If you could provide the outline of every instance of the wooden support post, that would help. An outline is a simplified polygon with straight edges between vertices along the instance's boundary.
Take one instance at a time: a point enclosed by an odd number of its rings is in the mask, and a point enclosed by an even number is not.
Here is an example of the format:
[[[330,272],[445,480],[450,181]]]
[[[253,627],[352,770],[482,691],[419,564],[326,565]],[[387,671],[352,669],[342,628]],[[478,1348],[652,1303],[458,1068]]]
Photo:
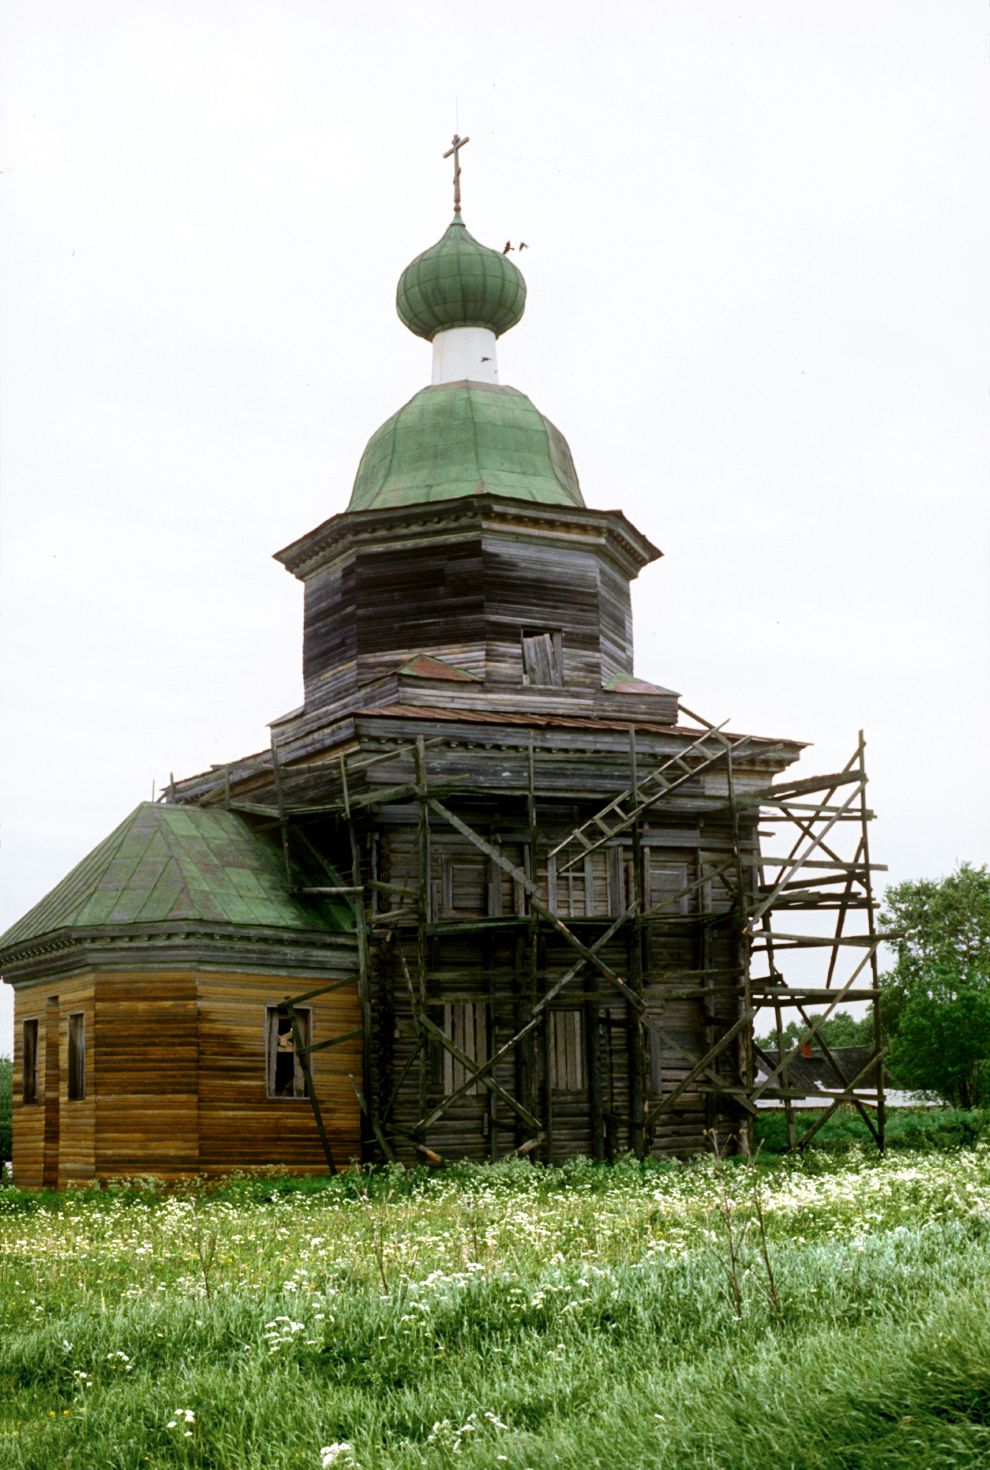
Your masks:
[[[591,975],[586,975],[584,983],[585,997],[583,1004],[583,1015],[589,1098],[589,1114],[591,1145],[591,1157],[598,1162],[605,1159],[604,1112],[601,1061],[601,1043],[599,1021],[599,1009],[596,996],[597,984]]]
[[[395,1162],[397,1157],[395,1152],[370,1108],[362,1091],[352,1074],[348,1075],[363,1117],[365,1118],[387,1162]]]
[[[381,1123],[383,1127],[387,1124],[405,1081],[426,1043],[425,1033],[420,1030],[417,1021],[416,1028],[416,1043],[406,1060],[395,1082],[391,1093],[381,1113]]]
[[[736,798],[733,764],[733,751],[730,743],[727,753],[726,767],[728,796],[731,816],[733,852],[737,893],[735,909],[735,931],[737,958],[742,984],[741,1007],[744,1014],[755,1015],[751,991],[750,960],[751,939],[747,917],[748,910],[746,880],[742,864],[741,844],[742,840],[739,813]],[[753,1033],[751,1024],[741,1031],[739,1048],[741,1064],[739,1068],[747,1094],[751,1092],[755,1082],[753,1052]],[[746,1121],[744,1138],[740,1138],[745,1154],[752,1156],[755,1146],[752,1113]]]
[[[632,898],[635,914],[632,924],[629,949],[629,984],[637,1005],[628,1004],[626,1013],[629,1044],[629,1077],[630,1147],[636,1157],[643,1158],[648,1146],[647,1130],[645,1121],[648,1071],[647,1038],[642,1022],[643,996],[644,944],[649,942],[649,931],[644,929],[642,914],[646,907],[645,892],[644,855],[640,817],[636,815],[631,828],[633,891]],[[637,761],[636,728],[632,726],[629,732],[629,770],[630,788],[634,794],[639,790]]]
[[[430,912],[430,895],[431,867],[424,739],[421,735],[416,741],[415,752],[416,789],[418,807],[417,838],[417,862],[419,879],[416,906],[417,929],[416,934],[416,969],[418,992],[416,998],[421,1012],[425,1005],[427,986],[427,928]],[[421,1117],[426,1108],[429,1086],[429,1049],[424,1046],[420,1055],[418,1112]]]
[[[307,1050],[304,1045],[296,1011],[291,1000],[287,999],[284,1003],[289,1016],[292,1035],[294,1052],[299,1061],[303,1073],[307,1097],[311,1105],[329,1173],[333,1175],[338,1173],[314,1083]]]
[[[886,1101],[882,1059],[886,1052],[883,1042],[879,992],[878,945],[871,952],[870,963],[872,983],[879,993],[873,1002],[874,1049],[877,1056],[877,1119],[878,1147],[882,1153],[885,1148]],[[867,913],[868,932],[872,938],[876,938],[876,929],[871,874],[868,824],[869,816],[866,804],[865,736],[861,729],[858,738],[858,763],[861,776],[861,848],[864,867],[863,884],[868,902]]]
[[[523,1037],[521,1044],[525,1082],[523,1101],[528,1110],[536,1114],[538,1110],[538,1038],[532,1024],[539,998],[539,958],[540,952],[539,917],[526,896],[524,900],[528,918],[526,964],[525,1018],[517,1028],[517,1034]],[[538,872],[538,824],[536,798],[534,739],[531,731],[527,743],[527,780],[526,819],[527,834],[524,865],[530,878],[535,880]],[[544,1131],[543,1156],[548,1163],[552,1149],[552,1119],[549,1104],[549,1092],[545,1090],[543,1099]],[[541,1046],[539,1055],[545,1062],[545,1048]]]
[[[493,975],[492,952],[492,941],[490,935],[485,935],[482,944],[487,981],[486,1028],[486,1053],[490,1055],[496,1050],[497,1041],[496,1018],[497,989]],[[498,1130],[497,1097],[493,1088],[488,1091],[489,1160],[495,1162],[498,1156]]]
[[[782,1079],[785,1092],[784,1105],[786,1126],[789,1150],[796,1146],[796,1133],[793,1097],[792,1095],[789,1066],[785,1065],[782,1070]],[[785,1055],[784,1032],[781,1006],[777,1002],[774,1006],[778,1059]]]
[[[712,930],[709,923],[703,921],[697,926],[695,953],[699,973],[705,977],[701,998],[705,1044],[706,1051],[710,1049],[717,1041],[716,1015],[715,1010],[717,995],[714,976],[708,974],[711,962]],[[704,1098],[705,1123],[706,1133],[710,1136],[717,1123],[717,1103],[714,1094],[705,1093]],[[699,853],[699,881],[701,885],[702,905],[704,909],[704,882],[714,882],[715,873],[707,875]]]
[[[358,995],[361,1008],[363,1045],[361,1094],[367,1101],[362,1113],[376,1139],[381,1135],[375,1114],[377,1090],[372,1075],[373,1042],[367,916],[359,839],[350,806],[346,761],[343,755],[340,759],[340,771],[345,820],[347,828],[351,859],[351,878],[355,896],[353,907],[355,916],[358,962]],[[365,1132],[365,1144],[372,1143]]]
[[[544,1154],[546,1163],[551,1165],[555,1163],[554,1134],[552,1032],[551,1012],[549,1006],[541,1012],[540,1035],[542,1058],[543,1102],[545,1145]]]

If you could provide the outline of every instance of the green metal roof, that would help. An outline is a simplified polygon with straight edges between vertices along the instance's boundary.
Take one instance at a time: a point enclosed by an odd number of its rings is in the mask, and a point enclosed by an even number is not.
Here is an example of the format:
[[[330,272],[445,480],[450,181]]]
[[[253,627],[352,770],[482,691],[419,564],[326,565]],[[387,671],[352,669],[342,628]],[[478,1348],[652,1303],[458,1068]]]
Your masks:
[[[359,465],[348,510],[388,508],[449,499],[484,492],[540,503],[579,506],[584,504],[570,450],[563,436],[522,393],[510,387],[462,380],[423,389],[372,435]]]
[[[521,271],[503,254],[480,244],[470,235],[460,218],[456,217],[440,240],[413,260],[400,276],[396,297],[396,308],[401,321],[417,335],[430,341],[440,331],[456,327],[476,326],[488,328],[498,335],[515,325],[523,315],[527,290]]]
[[[175,921],[204,922],[301,931],[343,932],[354,928],[350,908],[341,903],[312,906],[292,897],[287,887],[281,846],[234,812],[144,802],[0,939],[0,951],[57,932]]]

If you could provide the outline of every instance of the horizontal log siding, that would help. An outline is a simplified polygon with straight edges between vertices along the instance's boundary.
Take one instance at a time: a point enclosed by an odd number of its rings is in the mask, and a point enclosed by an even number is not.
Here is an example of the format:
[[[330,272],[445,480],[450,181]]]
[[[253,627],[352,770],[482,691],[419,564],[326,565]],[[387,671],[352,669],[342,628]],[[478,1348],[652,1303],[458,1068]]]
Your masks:
[[[563,647],[563,687],[597,690],[601,687],[601,653],[599,623],[597,557],[591,552],[550,543],[509,542],[491,537],[485,543],[484,566],[485,617],[487,641],[487,677],[490,684],[523,685],[522,635],[524,631],[561,631]]]
[[[96,1006],[93,1054],[96,1117],[96,1172],[99,1178],[152,1174],[165,1179],[188,1176],[198,1171],[197,1008],[195,973],[104,974],[96,977]]]
[[[311,980],[230,973],[202,975],[199,984],[199,1144],[201,1170],[209,1172],[277,1164],[299,1173],[326,1167],[312,1110],[306,1098],[268,1098],[266,1086],[266,1008],[314,987]],[[361,1082],[361,1042],[359,1037],[312,1055],[314,1080],[337,1165],[360,1157],[360,1111],[348,1073]],[[361,1014],[355,984],[306,1002],[312,1009],[312,1043],[361,1028]]]
[[[331,701],[353,686],[355,661],[357,652],[355,606],[355,571],[353,562],[320,569],[306,582],[304,605],[303,666],[306,705],[313,706]]]
[[[600,560],[598,567],[598,587],[602,682],[617,674],[631,674],[633,669],[633,628],[630,586],[628,579],[609,563]]]
[[[356,643],[362,684],[397,666],[410,654],[423,651],[458,664],[467,664],[480,674],[484,671],[478,667],[484,644],[481,566],[477,543],[464,542],[451,545],[425,546],[361,553],[356,562]]]

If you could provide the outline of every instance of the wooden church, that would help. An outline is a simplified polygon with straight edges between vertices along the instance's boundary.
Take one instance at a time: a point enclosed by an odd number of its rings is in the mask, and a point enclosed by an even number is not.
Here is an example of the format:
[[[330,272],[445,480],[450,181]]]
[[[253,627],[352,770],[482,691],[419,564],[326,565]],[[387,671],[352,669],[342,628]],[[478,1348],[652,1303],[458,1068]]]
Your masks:
[[[2,975],[15,989],[14,1178],[25,1187],[150,1174],[171,1178],[272,1164],[303,1171],[377,1160],[497,1159],[516,1152],[541,1160],[701,1150],[712,1130],[738,1139],[753,1113],[752,1019],[760,989],[782,984],[776,963],[763,983],[752,981],[753,918],[767,889],[757,835],[764,793],[801,751],[796,742],[729,733],[687,713],[674,692],[634,677],[630,582],[661,554],[619,511],[586,506],[566,440],[522,392],[499,383],[495,342],[523,316],[526,284],[510,258],[473,240],[461,218],[455,138],[455,214],[445,234],[401,273],[396,306],[403,324],[432,345],[432,380],[370,437],[346,508],[277,554],[304,586],[303,706],[272,722],[270,749],[173,784],[159,803],[144,803],[0,940]],[[779,805],[799,789],[772,787]]]

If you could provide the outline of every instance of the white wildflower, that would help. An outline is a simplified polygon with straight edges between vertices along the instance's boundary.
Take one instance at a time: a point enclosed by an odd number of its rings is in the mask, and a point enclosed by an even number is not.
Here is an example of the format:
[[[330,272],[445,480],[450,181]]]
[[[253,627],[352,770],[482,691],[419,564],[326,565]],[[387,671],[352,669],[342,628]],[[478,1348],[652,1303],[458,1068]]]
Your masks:
[[[346,1441],[341,1441],[322,1447],[320,1451],[321,1461],[321,1470],[329,1470],[335,1466],[349,1466],[357,1470],[357,1465],[352,1444]]]

